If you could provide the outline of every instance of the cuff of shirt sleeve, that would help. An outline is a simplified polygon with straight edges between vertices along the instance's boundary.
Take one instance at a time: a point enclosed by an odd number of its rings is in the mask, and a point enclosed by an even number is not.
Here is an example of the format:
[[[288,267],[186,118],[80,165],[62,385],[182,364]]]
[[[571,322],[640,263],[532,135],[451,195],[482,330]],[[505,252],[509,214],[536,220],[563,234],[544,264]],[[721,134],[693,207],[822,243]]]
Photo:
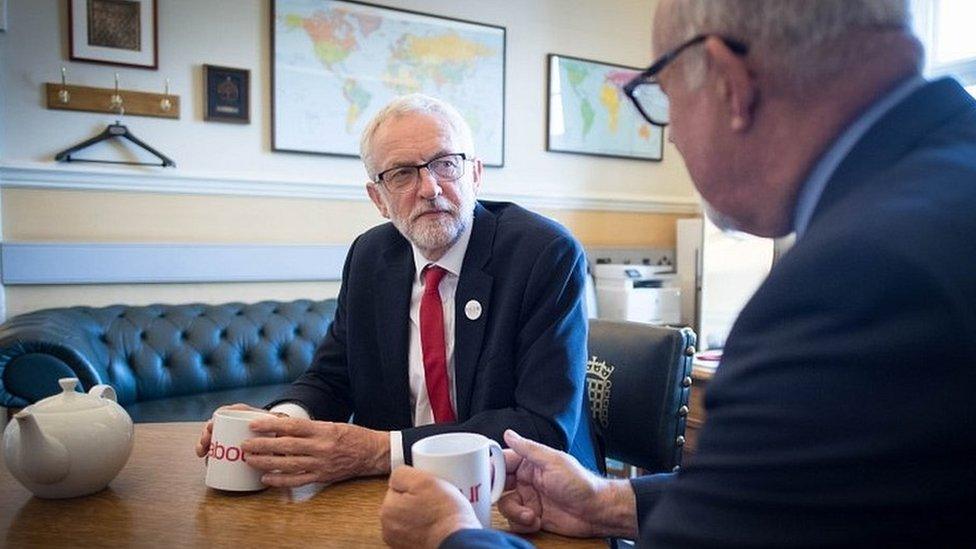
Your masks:
[[[401,431],[390,431],[390,471],[400,466],[405,464],[404,454],[403,450],[402,433]]]
[[[300,405],[294,402],[284,402],[274,406],[268,411],[275,413],[283,413],[290,417],[302,419],[311,419],[310,415],[306,409]]]

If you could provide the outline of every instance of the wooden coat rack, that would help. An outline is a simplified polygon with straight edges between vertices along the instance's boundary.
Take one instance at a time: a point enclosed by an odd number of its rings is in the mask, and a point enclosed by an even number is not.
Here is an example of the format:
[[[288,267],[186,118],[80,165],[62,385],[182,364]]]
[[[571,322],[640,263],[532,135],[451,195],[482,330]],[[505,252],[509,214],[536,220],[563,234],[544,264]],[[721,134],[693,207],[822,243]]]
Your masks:
[[[145,116],[176,119],[180,117],[180,99],[178,95],[169,94],[167,81],[165,93],[152,93],[118,88],[118,75],[116,75],[116,88],[101,88],[85,86],[67,85],[62,68],[62,83],[46,83],[47,108],[52,109],[81,111],[118,114],[120,106],[124,104],[124,114],[130,116]]]

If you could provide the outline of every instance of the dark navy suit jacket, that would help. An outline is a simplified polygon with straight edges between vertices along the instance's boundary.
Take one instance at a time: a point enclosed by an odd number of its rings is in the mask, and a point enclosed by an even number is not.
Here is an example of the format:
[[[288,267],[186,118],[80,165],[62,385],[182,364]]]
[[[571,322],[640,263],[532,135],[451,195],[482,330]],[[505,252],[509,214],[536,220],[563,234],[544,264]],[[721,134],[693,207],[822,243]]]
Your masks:
[[[502,433],[508,428],[570,452],[593,470],[597,467],[584,391],[586,359],[587,319],[584,310],[585,258],[581,247],[562,226],[513,204],[481,201],[475,207],[473,227],[458,282],[455,299],[455,366],[457,423],[413,427],[408,376],[409,310],[415,267],[410,243],[389,223],[373,228],[356,239],[346,258],[335,318],[306,373],[299,377],[279,401],[299,401],[317,420],[348,421],[377,430],[402,430],[405,460],[411,462],[410,448],[419,438],[450,431],[475,431],[502,442]],[[468,320],[463,309],[471,299],[482,304],[482,316]]]
[[[641,547],[759,546],[974,546],[976,542],[976,289],[976,103],[956,82],[944,80],[925,85],[890,111],[867,132],[836,170],[824,191],[809,228],[777,265],[740,315],[728,339],[722,364],[709,386],[706,398],[707,420],[695,455],[676,477],[666,474],[636,480]],[[464,531],[448,539],[448,547],[501,542],[501,535]]]

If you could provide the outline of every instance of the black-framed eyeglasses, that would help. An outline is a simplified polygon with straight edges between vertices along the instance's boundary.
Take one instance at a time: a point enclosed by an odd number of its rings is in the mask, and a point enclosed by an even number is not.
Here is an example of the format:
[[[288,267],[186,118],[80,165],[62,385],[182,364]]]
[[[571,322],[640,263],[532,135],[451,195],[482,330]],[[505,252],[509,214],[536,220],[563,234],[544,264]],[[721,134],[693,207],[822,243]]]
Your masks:
[[[456,181],[464,175],[464,162],[470,160],[465,153],[449,153],[434,158],[425,163],[411,166],[399,166],[385,170],[376,175],[375,183],[384,185],[392,193],[405,193],[415,189],[420,179],[420,170],[426,168],[437,181],[442,183]]]
[[[652,124],[660,126],[665,126],[670,122],[668,98],[659,85],[657,75],[681,53],[691,47],[705,41],[712,34],[700,34],[686,41],[662,55],[646,69],[626,84],[623,89],[645,119]],[[748,48],[744,43],[724,37],[718,36],[733,53],[742,56],[748,52]]]

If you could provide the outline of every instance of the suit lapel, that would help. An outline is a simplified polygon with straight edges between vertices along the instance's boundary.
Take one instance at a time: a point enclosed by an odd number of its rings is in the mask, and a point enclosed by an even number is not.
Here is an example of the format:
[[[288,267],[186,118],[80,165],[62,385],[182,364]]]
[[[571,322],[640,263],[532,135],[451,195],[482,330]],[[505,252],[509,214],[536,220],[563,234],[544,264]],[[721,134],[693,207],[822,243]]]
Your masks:
[[[374,274],[374,287],[377,292],[374,315],[376,319],[377,335],[376,339],[380,352],[383,383],[395,414],[391,421],[395,424],[412,425],[408,364],[409,324],[409,311],[412,283],[415,269],[410,245],[397,234],[397,242],[383,253],[383,268]]]
[[[472,392],[486,326],[491,313],[490,301],[493,278],[483,270],[491,256],[491,249],[496,227],[496,217],[477,202],[475,210],[472,232],[463,262],[455,297],[455,374],[458,420],[466,420],[470,415]],[[466,304],[472,301],[478,302],[481,308],[480,316],[474,319],[469,318],[465,312]]]

